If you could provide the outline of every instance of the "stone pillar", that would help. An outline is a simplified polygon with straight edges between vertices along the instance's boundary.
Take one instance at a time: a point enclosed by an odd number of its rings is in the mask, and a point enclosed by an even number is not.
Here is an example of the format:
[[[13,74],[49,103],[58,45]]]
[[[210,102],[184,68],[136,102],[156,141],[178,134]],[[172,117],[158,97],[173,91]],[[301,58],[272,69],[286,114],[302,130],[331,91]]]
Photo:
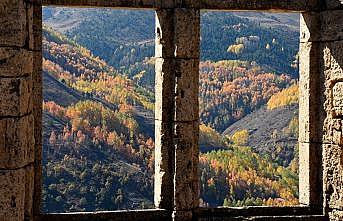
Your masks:
[[[343,33],[343,19],[339,19],[343,16],[343,6],[341,1],[326,0],[327,10],[320,13],[321,17],[321,34],[320,39],[321,61],[320,63],[321,67],[320,72],[323,76],[323,83],[324,87],[323,92],[325,100],[324,105],[325,115],[323,129],[323,175],[324,197],[324,204],[325,212],[330,215],[330,220],[342,220],[343,216],[343,130],[342,126],[343,116]]]
[[[200,25],[200,11],[195,9],[174,8],[176,9],[161,9],[156,11],[156,60],[156,125],[156,154],[155,187],[155,203],[157,207],[167,209],[173,212],[173,220],[191,220],[193,215],[193,210],[198,207],[199,191],[198,163],[199,107],[198,99],[199,77]]]
[[[299,82],[299,198],[300,204],[314,206],[322,206],[322,184],[321,180],[322,174],[321,162],[322,154],[322,134],[323,116],[324,112],[323,107],[322,77],[323,75],[320,71],[320,66],[319,64],[321,55],[319,45],[318,36],[320,33],[320,13],[312,12],[301,13],[300,24],[300,41],[299,64],[299,73],[300,77]]]
[[[30,3],[23,0],[4,0],[0,2],[0,221],[15,221],[32,220],[33,216],[32,207],[33,202],[34,152],[35,145],[34,132],[33,97],[33,59],[34,55],[33,48],[32,20],[33,14]]]

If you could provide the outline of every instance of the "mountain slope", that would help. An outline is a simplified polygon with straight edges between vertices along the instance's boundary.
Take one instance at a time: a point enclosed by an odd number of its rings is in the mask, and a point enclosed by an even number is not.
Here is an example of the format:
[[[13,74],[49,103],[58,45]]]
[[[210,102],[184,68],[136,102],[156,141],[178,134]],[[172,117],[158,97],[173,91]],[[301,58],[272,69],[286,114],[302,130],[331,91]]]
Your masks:
[[[154,12],[150,10],[123,10],[101,9],[85,9],[45,7],[43,11],[44,21],[55,29],[64,33],[70,38],[91,50],[95,55],[99,56],[111,65],[131,77],[142,71],[146,72],[144,79],[144,86],[153,89],[154,76],[153,67],[147,64],[146,59],[154,56]],[[298,69],[291,67],[298,50],[298,40],[299,36],[298,23],[299,14],[285,14],[251,13],[243,12],[239,13],[217,12],[203,11],[201,15],[201,59],[214,61],[225,60],[238,60],[256,61],[259,65],[268,67],[278,73],[288,73],[296,77]],[[229,47],[244,37],[257,36],[260,41],[252,47],[245,44],[246,50],[242,53],[238,54],[228,51]]]

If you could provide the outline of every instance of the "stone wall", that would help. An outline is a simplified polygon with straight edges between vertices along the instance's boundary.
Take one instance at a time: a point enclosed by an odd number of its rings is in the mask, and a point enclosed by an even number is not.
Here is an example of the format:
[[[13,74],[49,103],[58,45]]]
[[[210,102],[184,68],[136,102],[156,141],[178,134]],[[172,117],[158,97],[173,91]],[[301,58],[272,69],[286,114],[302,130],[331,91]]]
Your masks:
[[[42,120],[41,37],[42,31],[41,0],[0,0],[0,221],[62,220],[173,220],[177,221],[208,220],[343,220],[343,104],[343,4],[341,0],[305,0],[301,1],[289,0],[151,0],[43,0],[43,4],[74,6],[144,8],[152,8],[156,10],[156,71],[155,138],[156,142],[155,185],[155,210],[123,212],[60,214],[40,214],[41,176]],[[200,9],[233,10],[271,10],[280,12],[291,11],[302,12],[300,42],[300,134],[299,138],[300,160],[300,207],[274,208],[199,209],[198,149],[199,129],[199,108],[198,97],[199,79]]]

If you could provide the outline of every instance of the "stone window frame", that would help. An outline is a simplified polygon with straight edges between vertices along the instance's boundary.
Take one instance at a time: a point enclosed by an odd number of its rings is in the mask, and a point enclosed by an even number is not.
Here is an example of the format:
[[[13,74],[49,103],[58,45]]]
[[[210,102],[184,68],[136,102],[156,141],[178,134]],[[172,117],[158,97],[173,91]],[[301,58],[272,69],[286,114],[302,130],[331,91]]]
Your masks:
[[[33,93],[36,98],[33,102],[35,148],[34,171],[33,216],[38,220],[61,221],[68,220],[152,220],[223,220],[235,217],[259,217],[263,220],[280,220],[277,216],[289,216],[281,220],[306,220],[305,217],[310,216],[309,220],[323,220],[323,199],[321,147],[319,138],[322,132],[320,120],[316,113],[322,108],[318,103],[320,83],[318,58],[320,51],[315,43],[320,29],[320,20],[318,14],[321,5],[315,0],[299,1],[262,0],[242,0],[238,1],[222,0],[91,0],[26,0],[32,5],[33,17],[32,26],[34,59],[33,68],[36,73],[33,80]],[[152,9],[156,11],[156,35],[155,48],[156,66],[155,141],[155,147],[156,155],[154,200],[156,209],[144,210],[73,213],[42,214],[40,210],[41,186],[41,158],[42,144],[41,139],[42,97],[41,60],[42,4],[52,6],[79,7],[108,7],[118,9]],[[199,122],[198,86],[200,39],[200,10],[218,10],[229,11],[242,10],[255,11],[298,12],[302,13],[300,21],[300,72],[299,129],[299,178],[299,199],[301,205],[289,207],[257,207],[235,208],[199,208],[198,148]]]

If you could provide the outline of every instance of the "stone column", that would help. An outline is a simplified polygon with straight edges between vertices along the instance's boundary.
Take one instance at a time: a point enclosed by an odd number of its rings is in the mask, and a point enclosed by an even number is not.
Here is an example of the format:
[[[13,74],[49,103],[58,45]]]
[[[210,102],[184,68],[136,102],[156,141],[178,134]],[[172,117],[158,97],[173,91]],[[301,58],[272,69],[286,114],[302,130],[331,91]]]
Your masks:
[[[323,175],[324,197],[324,204],[325,212],[330,216],[330,220],[343,220],[343,130],[342,126],[343,122],[343,38],[343,5],[342,1],[330,0],[326,0],[326,11],[320,12],[321,22],[320,48],[321,52],[320,72],[323,76],[322,81],[323,87],[323,93],[325,100],[324,105],[325,115],[323,129]]]
[[[198,207],[199,203],[198,160],[199,108],[198,99],[199,77],[200,14],[199,10],[193,9],[176,8],[174,9],[163,9],[157,10],[156,15],[157,26],[156,27],[156,85],[156,121],[156,150],[155,191],[155,203],[157,207],[167,209],[173,212],[173,220],[191,220],[193,215],[193,210]]]
[[[22,0],[4,0],[0,2],[0,221],[15,221],[32,220],[33,216],[32,211],[34,149],[35,145],[34,132],[33,97],[33,60],[34,54],[32,48],[33,37],[32,32],[32,22],[33,12],[30,7],[29,3]]]
[[[300,41],[299,64],[299,73],[300,77],[299,82],[299,198],[300,204],[314,206],[320,206],[322,201],[322,184],[321,180],[322,174],[321,162],[322,152],[322,135],[323,115],[325,114],[323,109],[322,74],[320,71],[320,51],[318,37],[320,33],[320,14],[316,12],[307,12],[301,14],[300,23]]]

